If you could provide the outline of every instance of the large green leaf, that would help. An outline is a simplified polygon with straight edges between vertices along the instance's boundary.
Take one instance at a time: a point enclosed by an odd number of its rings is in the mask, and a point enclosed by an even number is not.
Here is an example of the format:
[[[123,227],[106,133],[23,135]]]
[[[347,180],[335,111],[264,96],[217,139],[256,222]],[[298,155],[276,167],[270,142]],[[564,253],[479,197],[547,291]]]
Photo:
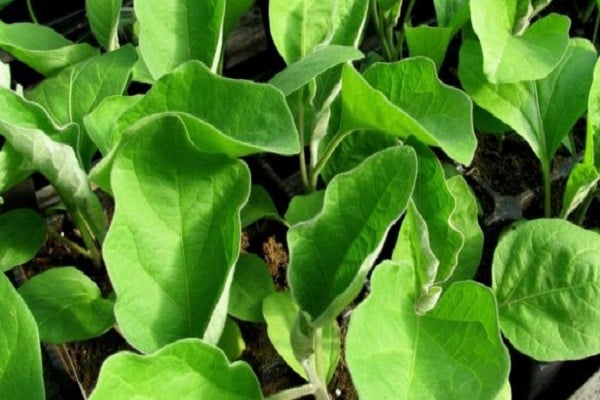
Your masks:
[[[292,299],[289,292],[276,292],[263,299],[263,314],[267,324],[267,332],[270,340],[278,353],[289,366],[299,375],[306,379],[306,373],[300,362],[295,357],[291,341],[291,337],[298,311],[298,307]],[[322,328],[320,344],[315,342],[311,343],[312,347],[321,358],[318,364],[321,368],[317,373],[323,382],[328,382],[334,375],[340,357],[340,332],[336,319],[330,321]],[[319,350],[314,348],[319,344]]]
[[[19,296],[6,276],[0,272],[0,318],[1,322],[0,327],[0,399],[15,399],[24,398],[34,400],[45,400],[41,354],[38,334],[35,321],[23,299]]]
[[[117,50],[95,57],[86,60],[62,71],[54,77],[45,80],[34,89],[27,93],[27,98],[36,102],[45,108],[59,124],[64,125],[74,122],[83,127],[83,118],[107,97],[122,94],[126,88],[132,67],[136,59],[136,51],[130,44]],[[82,136],[79,142],[78,149],[83,162],[87,166],[95,150],[95,146],[87,136]]]
[[[433,310],[422,316],[415,313],[415,274],[413,266],[385,262],[374,269],[370,296],[354,310],[346,338],[346,358],[352,378],[361,399],[488,399],[494,398],[502,389],[508,377],[509,365],[508,352],[502,343],[498,329],[496,303],[491,290],[473,282],[456,283],[447,290]]]
[[[584,162],[589,165],[593,165],[600,170],[600,59],[598,59],[594,68],[592,84],[588,96],[588,113],[586,123],[586,142],[585,147]]]
[[[56,128],[39,106],[21,99],[14,93],[4,90],[0,90],[0,101],[10,103],[10,108],[0,117],[0,134],[5,137],[10,146],[24,159],[29,169],[38,171],[44,175],[56,189],[79,228],[89,230],[100,243],[104,239],[106,224],[102,207],[98,199],[92,191],[86,174],[81,167],[72,146],[59,142],[63,140],[72,143],[74,125],[70,125],[62,129]]]
[[[600,329],[600,267],[600,236],[563,220],[541,219],[523,223],[503,236],[494,254],[492,286],[498,299],[501,329],[504,334],[518,350],[538,360],[547,361],[584,358],[600,352],[600,337],[596,334]]]
[[[169,343],[184,337],[202,337],[214,343],[220,336],[227,311],[228,294],[233,276],[233,266],[238,257],[241,233],[240,210],[248,198],[250,189],[249,172],[246,166],[240,161],[198,151],[189,140],[184,122],[175,116],[167,116],[141,125],[136,136],[118,151],[112,172],[113,191],[116,203],[116,211],[103,249],[109,275],[117,296],[115,314],[122,333],[133,346],[145,352],[152,352]]]
[[[105,50],[110,51],[119,47],[118,32],[119,19],[122,5],[122,0],[86,0],[86,12],[91,30],[97,41]]]
[[[79,270],[73,267],[60,267],[50,269],[33,277],[22,285],[18,291],[27,304],[35,319],[39,330],[40,340],[51,343],[57,344],[86,339],[96,337],[109,330],[114,323],[113,308],[112,301],[102,298],[100,290],[93,281]]]
[[[561,63],[546,78],[536,81],[494,85],[487,81],[482,70],[482,54],[479,45],[473,41],[463,43],[460,54],[459,75],[462,85],[477,104],[511,127],[528,142],[534,152],[540,160],[549,162],[565,137],[586,109],[588,94],[591,85],[594,65],[596,61],[596,52],[593,45],[585,39],[572,39]]]
[[[96,387],[89,400],[127,400],[135,398],[154,399],[220,399],[243,400],[262,399],[259,383],[250,366],[243,362],[229,363],[224,353],[216,347],[196,339],[184,339],[166,346],[152,355],[145,356],[127,352],[121,352],[109,357],[102,366]]]
[[[425,58],[417,57],[390,64],[379,63],[368,68],[362,76],[350,66],[344,66],[342,81],[342,126],[344,131],[362,129],[369,129],[383,132],[403,138],[413,135],[425,144],[439,147],[451,157],[464,164],[470,164],[477,146],[472,124],[472,104],[468,97],[461,91],[444,84],[438,79],[433,62]]]
[[[170,72],[183,63],[190,60],[198,60],[209,66],[212,71],[216,71],[220,60],[223,43],[223,24],[227,2],[223,0],[206,0],[202,1],[188,0],[136,0],[135,5],[135,11],[139,24],[139,47],[141,55],[147,67],[155,80]]]
[[[37,213],[29,209],[17,209],[0,214],[0,273],[26,262],[32,259],[40,249],[45,241],[47,229],[44,219]]]
[[[481,43],[483,54],[483,70],[488,80],[493,83],[510,83],[537,80],[544,78],[557,67],[568,47],[570,20],[565,16],[553,14],[540,19],[525,30],[528,21],[521,20],[524,16],[519,9],[525,2],[521,0],[471,0],[470,5],[472,26]]]
[[[334,319],[360,291],[363,281],[379,253],[386,235],[391,226],[403,213],[413,189],[416,172],[415,152],[410,147],[392,147],[367,158],[362,164],[347,173],[338,175],[332,180],[326,190],[323,208],[316,217],[293,226],[288,232],[288,243],[290,250],[290,259],[288,271],[288,281],[294,298],[302,310],[310,315],[313,327],[319,327]]]
[[[318,49],[296,62],[292,64],[272,78],[269,82],[273,85],[278,88],[287,96],[291,94],[305,85],[318,75],[339,64],[363,57],[363,53],[353,47],[348,46],[330,45]]]
[[[0,21],[0,47],[41,74],[48,76],[57,72],[61,69],[98,54],[98,50],[86,43],[74,44],[50,28],[41,25],[30,23],[22,23],[6,24]]]

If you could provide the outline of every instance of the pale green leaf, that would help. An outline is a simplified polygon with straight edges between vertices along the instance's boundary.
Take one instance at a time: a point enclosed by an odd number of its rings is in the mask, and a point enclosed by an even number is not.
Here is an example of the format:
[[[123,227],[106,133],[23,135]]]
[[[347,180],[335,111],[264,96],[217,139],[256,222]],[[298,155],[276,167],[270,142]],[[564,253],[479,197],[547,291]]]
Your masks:
[[[139,34],[139,47],[141,55],[152,76],[155,80],[172,71],[184,62],[191,60],[198,60],[209,66],[212,71],[216,71],[221,55],[223,44],[223,23],[225,15],[226,1],[222,0],[206,0],[202,1],[186,0],[137,0],[134,6],[140,29]]]
[[[0,21],[0,47],[41,74],[47,76],[51,75],[66,67],[98,54],[98,50],[86,43],[76,44],[68,40],[55,31],[45,26],[31,23],[22,23],[6,24]]]
[[[241,230],[240,210],[248,198],[250,189],[248,168],[241,161],[201,152],[191,144],[183,122],[174,115],[139,125],[137,134],[119,149],[112,171],[113,191],[116,203],[116,211],[104,247],[104,255],[109,275],[117,296],[115,314],[122,333],[133,346],[145,352],[152,352],[173,341],[187,337],[203,337],[214,343],[220,336],[225,320],[229,290],[233,276],[233,266],[239,254]]]
[[[455,88],[443,84],[436,75],[434,62],[425,58],[417,57],[390,64],[378,63],[368,68],[362,76],[350,66],[344,66],[342,81],[342,131],[368,129],[384,132],[405,139],[412,135],[427,145],[439,147],[452,158],[464,164],[470,164],[476,148],[476,140],[472,124],[472,104],[467,95]]]
[[[227,318],[225,324],[221,338],[219,339],[218,346],[227,356],[230,361],[234,361],[241,356],[245,348],[245,343],[238,325],[232,318]]]
[[[271,79],[269,83],[280,89],[286,96],[291,94],[305,85],[317,76],[335,66],[345,62],[358,59],[363,57],[363,53],[353,47],[334,45],[329,45],[318,49],[296,62],[290,65]]]
[[[573,165],[567,181],[563,196],[561,215],[562,218],[566,218],[585,200],[592,190],[597,187],[597,185],[600,180],[600,174],[595,166],[587,164],[577,163]]]
[[[409,51],[410,57],[420,56],[427,57],[434,61],[437,70],[439,70],[445,57],[447,49],[454,34],[454,29],[446,27],[432,27],[423,25],[415,27],[405,25],[404,29],[406,41]]]
[[[588,96],[588,109],[586,125],[586,139],[584,159],[584,164],[593,165],[600,170],[600,59],[597,60],[594,68],[592,84]]]
[[[483,54],[483,71],[488,80],[492,83],[509,83],[538,80],[547,76],[556,68],[566,52],[569,42],[569,33],[570,21],[567,16],[552,14],[540,19],[525,29],[529,22],[521,19],[523,15],[519,9],[520,0],[471,0],[470,5],[472,26],[481,43]]]
[[[540,219],[523,223],[504,235],[495,250],[492,267],[493,273],[492,286],[498,299],[501,330],[513,346],[521,352],[541,361],[569,360],[587,357],[600,352],[600,337],[596,334],[600,329],[600,276],[600,235],[559,219]]]
[[[93,34],[97,41],[105,50],[110,51],[119,47],[118,32],[118,28],[120,13],[122,5],[122,0],[86,0],[86,12],[90,27]]]
[[[492,399],[500,392],[508,377],[509,367],[508,352],[502,343],[498,328],[496,305],[492,291],[474,282],[457,283],[451,286],[444,294],[435,308],[421,317],[415,311],[416,290],[414,268],[410,265],[401,265],[387,261],[375,268],[369,297],[354,310],[346,338],[346,358],[352,378],[361,399],[381,399],[385,398],[402,399]]]
[[[29,209],[19,209],[9,211],[0,215],[0,271],[2,272],[24,263],[32,259],[42,247],[46,237],[47,228],[44,219],[37,213]]]
[[[246,253],[240,254],[235,267],[235,271],[230,291],[229,310],[229,314],[243,321],[258,322],[264,322],[262,310],[263,299],[275,291],[275,287],[267,266],[264,260],[254,254]]]
[[[294,298],[302,310],[309,314],[314,327],[322,326],[335,318],[359,292],[366,276],[381,249],[388,230],[402,215],[412,192],[416,173],[415,153],[410,147],[392,147],[367,158],[362,164],[350,171],[336,176],[327,187],[322,211],[314,218],[291,227],[287,235],[290,254],[288,281]]]
[[[76,268],[72,267],[59,267],[50,269],[35,276],[24,283],[18,290],[30,309],[36,321],[41,341],[57,344],[88,339],[99,336],[110,329],[114,323],[113,304],[110,300],[104,299],[96,283]]]
[[[538,158],[543,162],[549,162],[565,137],[586,109],[588,93],[592,80],[592,73],[596,59],[596,51],[589,41],[582,39],[571,39],[564,58],[551,74],[542,80],[495,85],[488,82],[482,72],[482,54],[479,45],[473,41],[463,43],[460,54],[459,75],[462,85],[477,104],[508,125],[527,141]],[[530,65],[527,69],[533,69]]]
[[[45,400],[44,387],[44,382],[42,374],[42,361],[38,333],[35,321],[23,299],[19,296],[7,277],[0,272],[0,318],[1,322],[0,328],[0,399],[15,399],[24,398],[34,400]]]
[[[9,64],[0,61],[0,87],[8,89],[10,89],[11,85],[11,73]]]
[[[121,352],[111,356],[103,363],[96,386],[89,399],[94,400],[130,400],[134,398],[142,398],[147,400],[174,399],[204,399],[257,400],[262,399],[259,383],[249,365],[243,362],[229,363],[224,353],[216,347],[196,339],[183,339],[164,347],[152,355],[145,356],[129,352]]]

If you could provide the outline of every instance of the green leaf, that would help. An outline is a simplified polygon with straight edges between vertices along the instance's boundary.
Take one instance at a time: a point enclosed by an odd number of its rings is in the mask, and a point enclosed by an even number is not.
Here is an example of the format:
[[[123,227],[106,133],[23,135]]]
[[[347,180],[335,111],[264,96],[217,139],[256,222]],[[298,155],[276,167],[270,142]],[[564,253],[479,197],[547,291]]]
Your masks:
[[[427,57],[434,61],[437,70],[439,70],[445,57],[450,42],[455,32],[452,28],[444,27],[432,27],[423,25],[414,27],[405,24],[404,29],[406,41],[409,51],[410,57],[421,56]]]
[[[450,26],[455,27],[462,25],[460,21],[466,21],[469,17],[469,4],[468,0],[434,0],[434,4],[438,25],[444,27],[448,27]]]
[[[121,352],[109,357],[102,366],[96,387],[89,398],[93,400],[127,400],[138,397],[150,400],[171,398],[183,399],[194,398],[243,400],[262,399],[259,383],[250,366],[243,362],[229,363],[224,353],[216,347],[196,339],[184,339],[166,346],[155,353],[147,356],[126,352]]]
[[[588,111],[586,123],[586,139],[584,159],[584,164],[593,165],[598,169],[600,169],[600,59],[596,61],[593,73],[593,78],[588,97]]]
[[[538,158],[543,162],[549,162],[565,137],[586,109],[588,92],[592,81],[592,73],[596,59],[596,51],[589,41],[582,39],[571,39],[564,58],[551,74],[542,80],[495,85],[488,82],[482,72],[482,54],[478,44],[473,41],[464,42],[460,52],[459,75],[462,85],[477,104],[508,125],[527,141]],[[535,69],[530,65],[528,69]]]
[[[37,213],[29,209],[19,209],[9,211],[0,215],[0,271],[3,272],[22,264],[32,259],[42,247],[46,237],[47,228],[44,219]]]
[[[492,83],[509,83],[538,80],[546,77],[557,67],[564,55],[569,44],[569,33],[570,21],[567,16],[552,14],[540,19],[525,30],[528,21],[523,22],[519,18],[524,16],[519,13],[520,0],[491,1],[485,0],[474,0],[470,1],[471,19],[473,28],[481,43],[483,55],[483,71],[488,80]]]
[[[600,174],[597,169],[592,165],[579,163],[573,164],[573,166],[568,178],[565,190],[564,190],[562,206],[561,217],[566,219],[587,197],[594,188],[596,188],[597,184],[600,180]]]
[[[105,50],[110,51],[119,47],[118,30],[119,19],[122,5],[122,0],[86,0],[86,12],[90,27],[93,34],[97,41]]]
[[[143,95],[129,96],[124,96],[119,95],[107,97],[103,101],[89,113],[83,117],[83,123],[87,134],[94,144],[103,155],[107,155],[116,144],[113,137],[117,124],[118,119],[129,108],[142,99]]]
[[[226,5],[223,26],[223,37],[227,38],[234,28],[238,22],[248,11],[252,7],[255,2],[254,0],[225,0]]]
[[[369,129],[388,133],[405,139],[412,135],[427,145],[440,147],[450,157],[464,164],[470,164],[477,144],[472,124],[472,104],[467,96],[459,90],[443,84],[437,77],[434,63],[430,60],[418,57],[390,64],[377,63],[366,70],[363,77],[350,66],[344,66],[342,81],[342,131],[362,129]]]
[[[246,227],[255,222],[263,218],[271,218],[282,222],[282,218],[280,217],[276,207],[268,192],[260,185],[252,185],[251,190],[250,197],[242,210],[241,215],[242,227]]]
[[[312,218],[320,212],[322,208],[324,200],[325,192],[321,190],[304,195],[300,195],[294,196],[291,200],[285,215],[284,217],[287,223],[291,226],[301,222],[306,221]]]
[[[66,67],[98,54],[98,50],[86,43],[74,44],[50,28],[41,25],[30,23],[22,23],[6,24],[0,21],[0,47],[41,74],[47,76],[51,75]]]
[[[456,201],[449,189],[446,181],[441,163],[432,151],[422,144],[411,138],[407,143],[415,148],[418,162],[417,177],[412,198],[418,211],[427,226],[427,232],[431,248],[440,264],[435,275],[435,283],[441,283],[447,280],[452,274],[458,262],[459,254],[464,244],[464,238],[460,231],[454,226],[452,219],[456,206]]]
[[[226,1],[222,0],[206,0],[202,1],[186,0],[138,0],[135,4],[135,13],[139,23],[139,47],[141,55],[152,76],[155,80],[172,71],[184,62],[191,60],[198,60],[209,66],[212,71],[216,71],[220,61],[223,44],[223,24],[225,15]]]
[[[23,299],[19,296],[5,275],[0,272],[0,318],[1,322],[0,327],[0,398],[9,399],[27,398],[33,400],[45,400],[44,383],[42,373],[42,363],[39,339],[35,321]]]
[[[258,322],[264,322],[262,311],[262,307],[263,299],[275,291],[275,287],[267,266],[264,260],[253,254],[246,253],[240,255],[235,267],[235,272],[230,292],[229,310],[229,314],[243,321]]]
[[[74,267],[59,267],[50,269],[35,276],[23,284],[18,291],[27,304],[37,323],[41,341],[56,344],[88,339],[99,336],[110,329],[114,323],[113,304],[110,300],[103,299],[99,288],[91,279]]]
[[[73,124],[61,129],[54,126],[47,116],[39,106],[21,99],[17,95],[5,90],[0,90],[0,102],[10,103],[10,108],[0,115],[0,133],[17,153],[25,160],[29,169],[38,171],[44,175],[57,191],[80,229],[88,229],[95,237],[98,242],[102,242],[106,229],[106,225],[102,207],[98,199],[92,191],[86,174],[80,165],[72,146],[57,141],[62,140],[72,143]]]
[[[597,334],[600,329],[600,298],[598,294],[600,286],[600,235],[559,219],[540,219],[523,223],[504,235],[495,250],[492,268],[493,275],[492,286],[498,299],[501,330],[516,349],[540,361],[569,360],[587,357],[600,352],[600,339]]]
[[[318,1],[306,0],[271,0],[269,4],[269,20],[270,30],[275,46],[287,65],[291,65],[314,51],[319,44],[327,44],[334,30],[334,23],[333,18],[336,6],[333,0]]]
[[[452,196],[454,197],[456,206],[450,217],[449,223],[462,234],[464,243],[458,254],[458,260],[455,268],[446,284],[453,282],[472,279],[475,275],[479,266],[482,256],[484,237],[483,232],[478,222],[478,208],[477,199],[465,180],[462,176],[458,175],[447,180],[447,186]]]
[[[15,0],[0,0],[0,10],[4,9],[7,6],[13,2]]]
[[[415,272],[411,265],[400,265],[387,261],[375,268],[372,278],[371,293],[353,312],[346,338],[346,358],[352,378],[361,399],[487,399],[494,398],[501,390],[508,377],[509,367],[508,353],[502,342],[499,334],[495,299],[491,290],[473,282],[456,283],[449,288],[432,311],[422,316],[415,314]]]
[[[362,58],[364,53],[352,47],[348,46],[328,45],[317,49],[303,58],[287,67],[272,78],[269,83],[280,89],[287,97],[305,85],[317,76],[334,67],[345,62]]]
[[[278,353],[291,368],[299,375],[306,379],[306,373],[300,363],[295,357],[291,341],[291,336],[298,313],[299,309],[292,299],[289,292],[275,292],[264,299],[263,306],[263,314],[267,324],[267,333],[271,342]],[[325,369],[319,371],[319,376],[324,382],[328,382],[332,378],[338,363],[340,354],[340,332],[336,320],[331,320],[322,328],[321,337],[321,349],[317,352],[323,356],[319,364]],[[314,341],[311,344],[313,353],[316,344]]]
[[[362,164],[347,173],[336,176],[327,187],[322,211],[314,219],[292,226],[287,235],[290,254],[288,281],[294,298],[301,310],[310,314],[312,327],[322,326],[335,318],[360,291],[363,281],[374,262],[382,246],[388,230],[401,216],[412,192],[416,173],[415,151],[408,147],[392,147],[367,158]]]
[[[395,26],[400,16],[401,11],[403,2],[402,0],[376,0],[378,8],[379,14],[383,17],[386,22],[386,26]]]
[[[117,296],[115,314],[122,333],[133,346],[145,352],[151,352],[178,339],[188,337],[200,337],[214,343],[220,336],[227,311],[228,294],[233,276],[233,266],[238,257],[241,233],[240,210],[248,198],[250,189],[248,168],[241,161],[201,152],[192,145],[183,122],[174,115],[141,124],[135,137],[122,146],[117,154],[112,171],[113,191],[116,203],[116,211],[104,245],[104,255],[109,275]],[[147,310],[154,310],[150,316]]]
[[[218,343],[218,347],[224,351],[227,356],[228,360],[233,361],[239,358],[242,354],[245,348],[245,344],[239,326],[233,319],[227,317],[222,335]]]
[[[133,46],[127,45],[118,50],[88,59],[62,71],[55,77],[45,80],[34,89],[27,93],[27,98],[36,102],[44,107],[59,124],[64,125],[74,122],[81,126],[83,125],[83,118],[107,97],[122,94],[126,88],[133,64],[137,58]],[[95,150],[93,144],[87,136],[82,136],[78,149],[85,166],[87,167]]]
[[[281,92],[270,85],[225,78],[213,74],[203,65],[197,62],[189,62],[158,81],[143,99],[124,113],[118,125],[119,133],[123,131],[145,117],[157,114],[174,114],[185,115],[187,124],[192,125],[194,120],[198,119],[218,130],[210,137],[202,125],[199,133],[190,132],[190,136],[195,145],[205,151],[225,153],[233,157],[242,156],[258,152],[268,152],[289,155],[299,153],[298,138],[292,116]],[[207,92],[206,87],[212,88]]]
[[[0,61],[0,87],[8,89],[10,89],[11,85],[11,73],[9,64]]]

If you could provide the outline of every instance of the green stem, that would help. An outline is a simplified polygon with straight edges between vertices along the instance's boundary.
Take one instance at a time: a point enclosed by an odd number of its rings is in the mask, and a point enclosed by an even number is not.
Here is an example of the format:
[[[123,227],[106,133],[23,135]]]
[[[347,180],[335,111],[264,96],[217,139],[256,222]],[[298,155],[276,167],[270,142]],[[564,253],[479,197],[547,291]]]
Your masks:
[[[39,25],[39,22],[36,17],[33,9],[31,0],[28,0],[26,1],[28,10],[30,17],[33,22],[34,23]]]
[[[310,358],[302,361],[302,365],[307,375],[308,379],[312,386],[314,391],[313,394],[316,400],[330,400],[329,394],[328,394],[326,386],[321,380],[318,375],[316,371],[315,365],[311,364]]]
[[[590,1],[589,1],[587,6],[585,10],[581,15],[580,20],[583,24],[587,23],[587,22],[591,16],[595,7],[596,7],[596,1],[592,0]]]
[[[338,146],[347,136],[353,132],[352,130],[341,133],[338,133],[331,141],[327,146],[323,153],[323,154],[311,172],[310,181],[311,188],[316,189],[318,177],[325,165],[331,157]]]
[[[308,175],[309,175],[304,148],[305,147],[304,132],[304,117],[305,119],[304,110],[304,89],[300,88],[298,95],[297,125],[299,135],[300,151],[299,157],[300,169],[302,182],[306,192],[312,192],[312,187],[309,183]]]
[[[58,241],[76,253],[87,258],[90,258],[90,252],[86,249],[73,241],[50,229],[49,234],[52,238]]]
[[[549,219],[551,215],[551,177],[550,164],[546,162],[542,162],[542,169],[544,189],[544,216]]]
[[[370,0],[371,9],[371,13],[372,19],[381,42],[384,57],[386,61],[394,61],[394,57],[392,49],[393,47],[393,41],[391,44],[388,40],[388,38],[385,32],[386,30],[383,25],[384,22],[383,19],[379,13],[376,0]]]
[[[101,268],[101,258],[92,234],[91,234],[89,226],[83,217],[79,214],[80,213],[76,211],[71,213],[73,221],[78,228],[81,235],[83,241],[89,253],[89,256],[93,264],[97,268]]]
[[[313,385],[309,383],[302,386],[284,390],[267,397],[265,400],[291,400],[296,399],[314,394],[314,389]]]
[[[596,190],[591,190],[585,199],[579,207],[577,211],[577,214],[574,221],[577,225],[582,226],[585,219],[585,217],[590,206],[593,200],[596,195]]]

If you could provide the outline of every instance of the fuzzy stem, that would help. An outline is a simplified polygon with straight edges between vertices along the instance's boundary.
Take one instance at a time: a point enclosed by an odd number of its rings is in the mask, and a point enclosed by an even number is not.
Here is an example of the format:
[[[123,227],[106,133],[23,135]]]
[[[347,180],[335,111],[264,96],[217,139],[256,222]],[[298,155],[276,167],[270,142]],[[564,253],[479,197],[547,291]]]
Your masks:
[[[288,389],[282,391],[274,394],[266,398],[265,400],[291,400],[296,399],[314,394],[314,389],[313,385],[309,383],[301,386]]]
[[[542,162],[542,169],[544,189],[544,214],[545,218],[550,218],[551,214],[551,200],[552,196],[551,189],[551,177],[550,164],[546,162]]]
[[[27,4],[28,12],[33,23],[39,25],[39,21],[37,19],[34,12],[31,0],[27,0],[26,2]]]
[[[325,165],[331,157],[338,146],[347,136],[353,132],[352,130],[341,133],[339,133],[333,138],[324,151],[322,156],[311,172],[311,178],[310,180],[311,188],[316,189],[318,177]]]
[[[311,192],[312,188],[309,182],[309,175],[304,146],[305,148],[304,131],[304,102],[303,104],[304,96],[304,89],[300,88],[298,95],[298,102],[297,121],[297,125],[299,136],[300,150],[299,157],[301,178],[302,180],[303,186],[306,192]]]
[[[371,16],[380,40],[386,61],[394,61],[393,43],[390,43],[387,35],[385,27],[383,26],[384,22],[382,16],[380,15],[376,0],[370,0],[371,10]]]
[[[96,246],[96,244],[90,231],[89,226],[85,220],[80,214],[80,213],[76,211],[71,213],[73,221],[80,231],[81,237],[89,253],[89,257],[96,268],[101,268],[101,263],[100,254]]]
[[[90,253],[88,250],[71,240],[52,230],[49,230],[49,235],[54,239],[58,241],[64,245],[68,248],[74,251],[74,252],[87,258],[91,258]]]

